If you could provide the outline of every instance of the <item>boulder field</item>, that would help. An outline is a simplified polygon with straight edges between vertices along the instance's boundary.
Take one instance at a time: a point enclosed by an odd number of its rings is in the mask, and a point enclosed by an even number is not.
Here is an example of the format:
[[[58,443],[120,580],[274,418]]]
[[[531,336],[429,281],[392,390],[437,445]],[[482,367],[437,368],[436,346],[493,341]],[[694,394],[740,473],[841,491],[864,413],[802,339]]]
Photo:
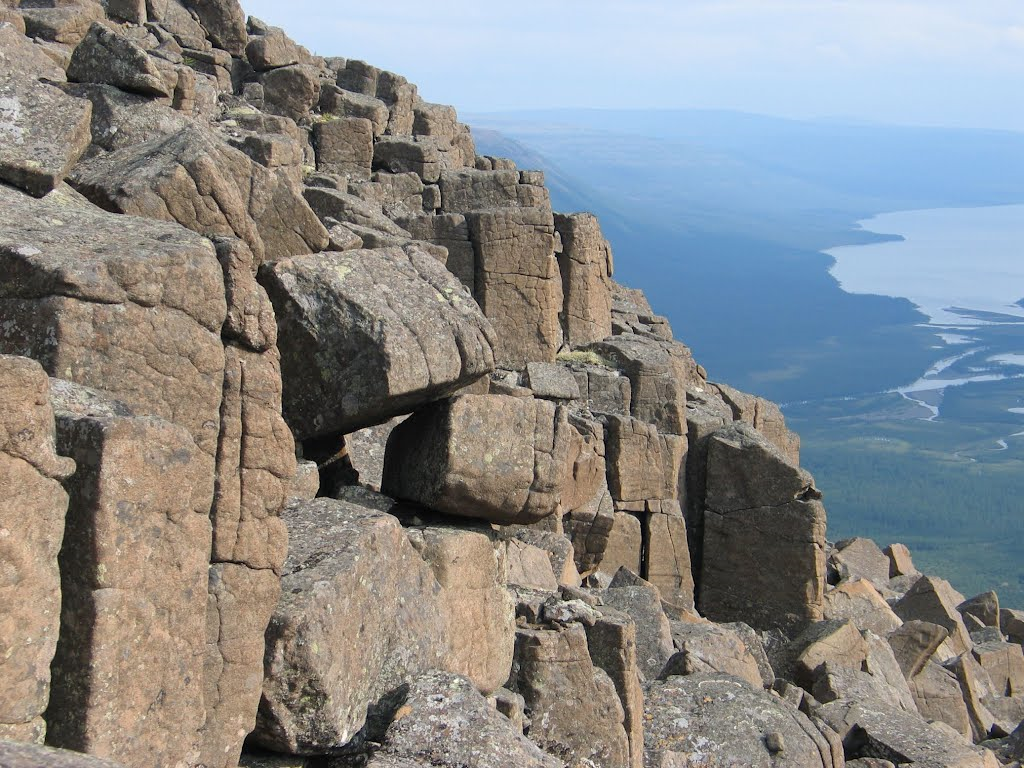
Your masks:
[[[690,766],[992,768],[1024,759],[1024,613],[1002,608],[994,591],[967,600],[944,580],[917,572],[908,549],[860,538],[829,542],[823,497],[799,462],[799,443],[776,405],[712,380],[639,291],[616,284],[611,250],[593,214],[553,211],[542,173],[479,154],[453,107],[424,102],[410,81],[361,61],[315,55],[229,0],[0,0],[0,766],[7,768],[348,768],[680,768]]]

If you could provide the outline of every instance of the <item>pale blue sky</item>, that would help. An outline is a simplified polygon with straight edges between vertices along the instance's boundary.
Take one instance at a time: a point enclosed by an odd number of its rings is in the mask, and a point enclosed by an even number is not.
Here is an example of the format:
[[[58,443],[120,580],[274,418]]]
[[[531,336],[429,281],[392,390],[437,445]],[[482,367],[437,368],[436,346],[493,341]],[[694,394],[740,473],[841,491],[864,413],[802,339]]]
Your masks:
[[[409,77],[427,100],[453,104],[463,112],[555,107],[636,108],[722,108],[798,117],[837,116],[885,122],[1024,129],[1024,0],[695,0],[690,2],[602,0],[519,0],[498,4],[467,0],[359,2],[323,0],[241,0],[247,12],[286,29],[294,38],[321,54],[360,58]]]

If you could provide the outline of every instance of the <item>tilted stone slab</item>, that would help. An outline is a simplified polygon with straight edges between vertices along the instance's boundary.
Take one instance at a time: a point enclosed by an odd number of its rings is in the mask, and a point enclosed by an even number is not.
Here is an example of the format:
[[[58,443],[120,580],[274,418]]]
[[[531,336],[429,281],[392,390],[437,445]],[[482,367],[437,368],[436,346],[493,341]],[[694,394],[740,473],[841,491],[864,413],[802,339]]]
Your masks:
[[[965,600],[947,581],[935,577],[923,576],[893,607],[894,612],[905,621],[916,620],[929,622],[944,627],[949,633],[947,640],[953,653],[960,654],[969,651],[972,644],[971,639],[957,608]]]
[[[99,23],[93,23],[85,37],[76,47],[71,56],[67,76],[72,82],[109,84],[124,90],[150,96],[170,96],[171,92],[158,69],[145,51],[128,38]]]
[[[0,739],[42,742],[46,727],[42,717],[49,700],[52,658],[57,644],[61,598],[60,577],[57,558],[64,532],[68,497],[60,483],[75,471],[74,461],[56,454],[54,415],[50,400],[49,380],[38,362],[25,358],[0,355],[0,485],[5,489],[0,505],[0,559],[4,564],[5,577],[0,584]]]
[[[245,24],[245,14],[237,0],[183,0],[185,6],[195,13],[212,43],[234,56],[243,56],[248,37]]]
[[[743,621],[756,628],[776,627],[797,630],[822,618],[825,580],[825,511],[810,474],[789,463],[777,448],[747,424],[738,423],[714,433],[708,442],[702,566],[699,603],[701,613],[717,621]]]
[[[256,163],[240,151],[225,144],[208,131],[195,124],[172,134],[113,152],[78,165],[71,180],[73,186],[101,207],[118,212],[178,223],[207,237],[229,235],[242,239],[251,248],[258,263],[274,258],[319,251],[329,243],[326,230],[287,178]]]
[[[396,518],[380,510],[393,503],[378,495],[365,504],[327,499],[292,504],[284,514],[292,543],[282,579],[282,597],[268,630],[263,696],[255,738],[260,743],[281,752],[318,755],[344,745],[367,723],[368,712],[396,687],[433,668],[468,675],[477,688],[489,694],[506,680],[511,663],[513,606],[504,588],[504,562],[484,528],[462,529],[430,526],[411,530],[408,537]]]
[[[206,717],[203,699],[207,575],[210,553],[208,464],[185,428],[151,417],[136,417],[119,405],[97,398],[72,384],[54,380],[59,448],[77,461],[78,470],[67,483],[70,499],[64,545],[60,556],[62,595],[60,638],[53,663],[54,681],[47,715],[49,744],[114,759],[129,766],[172,765],[198,761],[199,729]]]
[[[580,435],[568,423],[566,409],[548,401],[504,395],[464,395],[420,409],[393,431],[387,445],[382,489],[385,493],[450,514],[505,524],[534,522],[560,512],[563,492],[570,486],[573,463],[580,447]]]
[[[528,362],[553,362],[563,340],[559,317],[562,304],[562,287],[554,251],[554,226],[550,211],[534,208],[508,208],[472,213],[467,218],[476,255],[474,295],[484,313],[493,324],[498,338],[496,357],[499,364],[520,369]]]
[[[19,187],[38,197],[48,193],[62,180],[89,145],[91,105],[88,101],[67,95],[57,87],[40,81],[42,77],[59,82],[65,79],[64,72],[43,54],[40,49],[8,24],[0,24],[0,180]]]
[[[420,249],[388,249],[336,252],[281,260],[265,266],[259,275],[277,311],[284,384],[284,416],[299,439],[333,433],[346,433],[384,420],[451,393],[494,369],[492,329],[462,285],[431,256]]]

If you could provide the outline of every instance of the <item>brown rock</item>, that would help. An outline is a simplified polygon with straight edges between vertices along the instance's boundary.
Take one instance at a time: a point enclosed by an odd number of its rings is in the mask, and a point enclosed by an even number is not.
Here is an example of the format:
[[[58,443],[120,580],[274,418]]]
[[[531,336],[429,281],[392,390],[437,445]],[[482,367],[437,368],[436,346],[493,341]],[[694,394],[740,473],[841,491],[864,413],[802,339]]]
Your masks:
[[[81,2],[55,3],[51,5],[38,4],[34,7],[24,6],[19,9],[24,20],[27,36],[74,47],[84,38],[93,22],[104,19],[104,9],[100,3],[85,0]]]
[[[474,294],[484,313],[493,324],[497,336],[496,363],[519,369],[529,361],[552,362],[562,342],[559,318],[562,302],[561,282],[554,252],[554,227],[550,211],[538,208],[508,208],[478,212],[467,216],[471,237],[476,253],[476,285]]]
[[[60,638],[53,664],[54,681],[47,713],[47,743],[110,758],[131,766],[190,763],[198,761],[198,730],[204,721],[203,674],[206,609],[201,597],[206,593],[210,540],[208,463],[185,429],[154,418],[122,415],[123,409],[77,391],[74,385],[56,381],[55,398],[59,449],[76,459],[78,470],[67,484],[71,500],[60,561],[62,602]]]
[[[708,622],[677,622],[672,622],[672,640],[676,651],[659,674],[658,679],[666,679],[674,675],[689,675],[703,673],[722,673],[736,676],[747,681],[754,688],[764,687],[759,665],[741,637],[729,627]]]
[[[621,568],[611,582],[611,587],[600,592],[604,605],[628,615],[636,625],[637,665],[646,679],[655,679],[674,652],[670,623],[662,607],[660,593],[656,587]]]
[[[71,57],[67,72],[68,79],[75,82],[109,84],[124,90],[151,96],[170,96],[171,92],[157,67],[143,49],[126,37],[99,23],[93,23],[85,37],[76,47]]]
[[[970,717],[956,675],[934,662],[929,661],[913,676],[908,679],[908,684],[918,710],[925,719],[943,722],[950,726],[966,740],[970,741],[973,737]]]
[[[609,415],[606,420],[606,448],[609,490],[616,501],[673,500],[677,498],[681,465],[687,450],[686,436],[674,434],[661,434],[655,425],[628,417]]]
[[[976,645],[973,650],[973,655],[983,669],[988,673],[993,685],[993,693],[998,696],[1019,696],[1024,694],[1024,653],[1018,644],[999,641],[993,641]]]
[[[447,248],[449,254],[446,266],[471,292],[475,290],[476,259],[465,216],[461,214],[439,214],[435,215],[420,215],[396,218],[396,222],[416,239],[424,240]]]
[[[939,625],[917,620],[908,620],[900,627],[890,632],[887,639],[905,676],[909,680],[916,676],[926,665],[949,635],[948,630]]]
[[[694,584],[691,568],[685,520],[678,512],[674,514],[652,513],[645,516],[646,568],[647,579],[659,589],[663,599],[677,616],[681,613],[692,613],[694,608]]]
[[[614,512],[604,551],[599,563],[599,571],[612,577],[622,566],[637,574],[641,570],[642,526],[639,518],[626,512]]]
[[[594,668],[589,655],[586,633],[581,625],[573,624],[560,631],[517,629],[512,683],[514,690],[523,695],[531,722],[528,737],[546,751],[574,763],[586,761],[601,768],[623,768],[629,764],[629,742],[623,725],[624,713],[612,681],[600,667]]]
[[[307,117],[320,100],[320,83],[318,70],[307,64],[295,64],[270,70],[262,75],[261,80],[264,90],[265,106],[267,111],[299,121]]]
[[[313,140],[316,153],[317,170],[332,174],[347,175],[353,178],[369,178],[374,151],[372,123],[364,118],[342,118],[315,123],[313,131]]]
[[[930,622],[944,627],[949,633],[948,641],[953,652],[959,654],[967,652],[971,646],[970,636],[956,607],[964,601],[962,596],[957,593],[947,581],[933,577],[924,576],[893,606],[893,611],[905,621],[914,619]]]
[[[617,692],[624,714],[623,724],[629,745],[629,765],[633,768],[640,768],[643,763],[643,692],[640,682],[640,672],[636,654],[636,626],[628,615],[603,606],[600,616],[593,626],[586,627],[588,648],[593,665],[602,669],[611,678]]]
[[[741,620],[756,628],[778,627],[796,630],[822,618],[824,597],[824,558],[825,514],[810,474],[790,464],[776,448],[751,427],[737,423],[713,434],[708,445],[702,571],[699,602],[700,613],[718,621]],[[755,553],[756,569],[749,569],[751,553]]]
[[[967,615],[975,617],[985,626],[999,628],[1000,624],[1000,609],[998,596],[993,590],[978,595],[961,603],[957,609],[965,619]]]
[[[493,208],[521,207],[551,209],[547,188],[541,186],[520,183],[520,173],[515,170],[485,170],[453,169],[441,171],[439,183],[441,191],[443,213],[465,213]]]
[[[38,201],[0,187],[0,200],[9,216],[0,228],[0,272],[12,278],[0,284],[0,312],[6,322],[0,324],[0,350],[36,357],[50,374],[106,391],[142,414],[151,414],[186,427],[201,450],[211,459],[205,494],[213,480],[212,463],[218,441],[224,355],[220,334],[226,315],[223,274],[210,242],[176,225],[117,215],[51,201]],[[82,231],[90,232],[87,241],[79,237]]]
[[[547,401],[500,395],[463,395],[419,410],[392,432],[388,445],[382,486],[383,492],[450,514],[506,524],[535,522],[547,516],[561,513],[561,497],[571,480],[571,469],[581,444],[579,433],[569,425],[565,408]]]
[[[268,631],[264,688],[256,739],[266,747],[314,755],[346,744],[366,722],[368,708],[399,685],[428,670],[441,669],[466,675],[484,692],[494,691],[506,680],[511,661],[513,608],[504,587],[504,562],[496,553],[486,528],[462,529],[434,526],[412,529],[407,537],[397,519],[373,506],[394,504],[383,497],[371,496],[368,505],[324,499],[291,505],[283,516],[289,527],[291,545],[282,580],[282,597]]]
[[[850,619],[860,628],[885,636],[903,624],[870,581],[855,577],[826,592],[823,615],[823,619]]]
[[[203,680],[206,721],[201,732],[200,764],[213,768],[232,768],[236,766],[245,739],[255,726],[263,673],[264,635],[281,590],[279,577],[272,571],[251,569],[243,565],[219,563],[210,566],[206,612],[206,651]]]
[[[918,572],[915,568],[908,548],[904,544],[895,543],[889,545],[883,550],[889,559],[890,563],[889,577],[892,578],[897,576],[914,574]]]
[[[57,557],[64,533],[68,497],[60,483],[76,469],[72,460],[56,455],[55,426],[48,379],[38,362],[23,358],[0,355],[0,484],[5,490],[0,509],[0,558],[4,563],[4,577],[0,585],[0,678],[0,739],[42,742],[46,727],[42,717],[49,699],[52,659],[57,645],[61,595]],[[6,759],[0,745],[0,761]]]
[[[611,294],[610,279],[613,267],[610,246],[603,236],[597,218],[591,214],[582,213],[570,215],[554,214],[555,227],[561,238],[563,248],[558,260],[562,280],[564,301],[563,305],[564,325],[566,342],[573,347],[583,346],[606,338],[611,335]]]
[[[888,584],[890,564],[889,559],[872,540],[861,537],[838,541],[829,559],[830,565],[838,571],[841,579],[854,578],[866,579],[876,586]]]
[[[727,385],[716,383],[713,387],[732,411],[734,420],[742,421],[751,425],[771,441],[792,464],[799,465],[800,438],[797,434],[789,431],[778,405],[762,398],[739,391]]]
[[[237,0],[183,0],[184,4],[197,16],[212,43],[234,56],[242,56],[247,42],[247,33],[245,25],[245,14]]]

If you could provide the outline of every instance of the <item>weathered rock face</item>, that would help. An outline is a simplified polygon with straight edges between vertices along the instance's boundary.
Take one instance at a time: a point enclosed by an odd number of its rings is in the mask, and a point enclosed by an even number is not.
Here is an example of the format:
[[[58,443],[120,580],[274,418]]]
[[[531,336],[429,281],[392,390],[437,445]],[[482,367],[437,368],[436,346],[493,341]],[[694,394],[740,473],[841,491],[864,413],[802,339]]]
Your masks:
[[[963,602],[963,597],[956,592],[949,583],[941,579],[926,576],[921,578],[893,607],[894,612],[905,621],[914,620],[930,622],[944,627],[949,633],[948,642],[953,653],[960,654],[970,650],[971,639],[956,606]]]
[[[284,381],[284,416],[299,439],[333,433],[349,432],[379,422],[449,394],[494,369],[491,327],[462,287],[432,256],[420,250],[385,249],[361,250],[285,259],[267,265],[260,274],[277,312]]]
[[[287,179],[251,161],[244,153],[218,141],[210,132],[191,125],[170,136],[158,138],[99,157],[80,165],[72,176],[73,186],[103,208],[121,213],[176,222],[205,236],[234,236],[246,242],[260,264],[266,259],[321,251],[328,243],[326,230]]]
[[[504,566],[484,529],[423,528],[406,535],[397,520],[386,512],[349,502],[324,499],[291,505],[283,516],[289,527],[291,546],[282,581],[282,599],[268,628],[264,689],[256,735],[257,741],[273,749],[317,755],[345,745],[364,725],[382,699],[400,685],[431,668],[469,675],[477,687],[489,693],[506,680],[511,662],[513,608],[504,588]],[[376,497],[377,505],[391,503],[383,497]]]
[[[9,741],[0,740],[0,763],[7,768],[124,768],[119,763],[67,750]]]
[[[61,182],[89,144],[91,107],[89,102],[66,95],[57,86],[40,81],[44,78],[58,83],[65,80],[65,72],[11,25],[0,21],[0,145],[0,180],[17,186],[36,196],[43,196]]]
[[[61,595],[57,557],[63,537],[68,498],[60,483],[76,469],[72,460],[56,454],[54,417],[46,374],[37,362],[23,358],[0,356],[0,484],[5,490],[0,507],[0,559],[4,564],[4,576],[0,584],[0,699],[0,739],[41,742],[46,728],[42,716],[48,703],[51,674],[50,666],[57,644]]]
[[[236,0],[183,0],[185,6],[195,13],[212,43],[236,57],[244,53],[247,37],[244,12]]]
[[[563,285],[565,341],[574,348],[602,340],[611,335],[611,289],[610,280],[613,269],[611,248],[603,236],[597,219],[591,214],[555,214],[554,223],[562,243],[562,253],[557,257]]]
[[[686,765],[696,758],[710,764],[776,767],[842,766],[842,748],[833,758],[833,746],[819,727],[802,713],[759,689],[755,690],[743,679],[723,674],[697,674],[686,677],[671,677],[667,680],[648,683],[645,687],[645,765]]]
[[[127,765],[196,763],[199,756],[198,732],[205,719],[203,696],[207,575],[210,547],[208,463],[185,429],[151,417],[135,417],[119,405],[98,399],[70,383],[55,381],[55,402],[60,450],[75,459],[78,469],[67,485],[71,496],[64,546],[60,554],[62,606],[60,638],[53,664],[54,681],[46,717],[50,744],[114,759]]]
[[[719,621],[742,620],[756,628],[779,627],[793,629],[821,619],[823,608],[825,565],[824,558],[825,512],[809,474],[787,462],[777,449],[747,425],[737,424],[715,433],[708,444],[703,556],[699,607],[704,614]],[[756,552],[757,567],[754,571],[746,567],[750,552]]]
[[[0,350],[37,358],[51,375],[106,391],[128,405],[186,427],[201,450],[212,458],[217,449],[224,356],[220,333],[226,314],[223,277],[212,246],[204,239],[174,225],[32,199],[0,187],[0,201],[9,215],[0,227],[0,272],[9,278],[0,284],[0,312],[10,320],[0,326]],[[84,242],[77,234],[85,230],[91,234]]]
[[[559,319],[563,299],[561,282],[554,250],[554,226],[551,211],[540,208],[504,208],[470,213],[467,218],[476,256],[475,286],[474,295],[497,333],[496,361],[500,366],[521,367],[530,361],[553,361],[563,339]]]
[[[389,438],[382,485],[383,492],[456,516],[482,519],[505,524],[534,522],[561,511],[561,496],[571,481],[573,463],[582,443],[579,434],[568,422],[565,408],[544,400],[498,395],[464,395],[423,408],[397,427]]]
[[[472,765],[481,768],[502,768],[509,765],[525,768],[558,768],[563,764],[543,752],[520,733],[515,732],[510,721],[489,704],[467,679],[450,674],[431,672],[418,678],[411,684],[383,738],[381,748],[367,764],[373,768],[417,768],[431,766],[450,768]]]
[[[558,631],[519,629],[516,634],[516,652],[512,676],[514,689],[525,698],[527,715],[532,719],[528,737],[548,752],[572,764],[591,764],[605,768],[616,768],[629,765],[629,744],[623,724],[625,715],[612,682],[603,670],[592,665],[587,648],[587,635],[581,624],[572,624]]]
[[[763,687],[764,683],[757,661],[739,634],[727,626],[704,622],[672,622],[672,641],[676,651],[659,674],[659,679],[665,679],[677,675],[689,675],[702,673],[713,674],[717,673],[733,675],[747,681],[754,688]]]

